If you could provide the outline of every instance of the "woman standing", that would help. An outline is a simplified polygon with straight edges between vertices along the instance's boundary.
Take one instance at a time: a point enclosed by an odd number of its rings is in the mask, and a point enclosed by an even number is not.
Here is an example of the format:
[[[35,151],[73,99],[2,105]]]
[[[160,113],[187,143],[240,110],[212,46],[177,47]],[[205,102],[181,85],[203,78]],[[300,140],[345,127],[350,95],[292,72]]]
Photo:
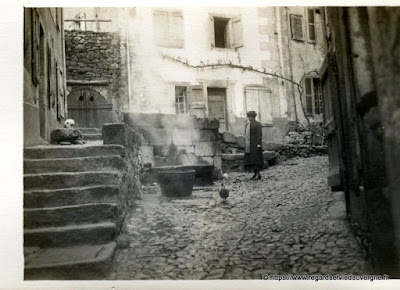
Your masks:
[[[250,180],[261,179],[260,170],[264,169],[263,168],[262,140],[262,133],[261,124],[254,119],[257,115],[255,111],[247,112],[248,121],[245,127],[245,148],[244,165],[246,171],[254,171],[254,175]]]

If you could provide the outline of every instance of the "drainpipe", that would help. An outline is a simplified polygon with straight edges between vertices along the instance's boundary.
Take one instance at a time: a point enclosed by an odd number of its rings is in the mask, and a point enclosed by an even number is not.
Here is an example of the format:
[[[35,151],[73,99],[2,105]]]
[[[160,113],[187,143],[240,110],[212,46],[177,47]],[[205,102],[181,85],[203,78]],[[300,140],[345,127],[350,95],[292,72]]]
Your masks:
[[[288,26],[287,32],[288,46],[289,63],[290,73],[290,78],[293,82],[293,68],[292,64],[291,45],[291,37],[290,32],[291,28],[290,24],[290,20],[288,11],[288,7],[285,7],[286,15],[286,23]],[[295,90],[294,89],[294,85],[295,84],[291,83],[293,96],[294,106],[295,121],[298,121],[297,107]]]
[[[131,70],[130,55],[130,51],[129,32],[130,32],[128,23],[129,11],[128,13],[127,9],[136,9],[134,8],[126,8],[124,9],[125,15],[125,28],[126,48],[127,65],[128,73],[128,110],[131,111],[130,105],[131,95],[132,97],[131,78]]]

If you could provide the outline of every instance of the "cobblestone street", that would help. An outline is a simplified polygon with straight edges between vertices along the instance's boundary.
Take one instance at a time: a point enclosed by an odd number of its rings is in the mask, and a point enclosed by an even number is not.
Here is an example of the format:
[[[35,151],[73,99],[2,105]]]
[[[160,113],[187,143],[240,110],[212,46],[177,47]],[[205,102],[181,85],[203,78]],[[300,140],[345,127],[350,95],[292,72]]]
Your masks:
[[[221,182],[211,187],[195,188],[192,199],[169,199],[162,197],[158,186],[146,186],[143,196],[126,220],[124,231],[130,242],[130,247],[117,250],[110,279],[260,279],[263,274],[360,274],[368,272],[363,250],[359,246],[345,218],[345,208],[343,192],[332,193],[327,185],[328,158],[324,156],[308,158],[298,158],[285,161],[262,172],[262,179],[258,181],[249,181],[250,173],[230,173],[229,179],[223,181],[226,187],[230,189],[230,196],[224,204],[216,191]]]

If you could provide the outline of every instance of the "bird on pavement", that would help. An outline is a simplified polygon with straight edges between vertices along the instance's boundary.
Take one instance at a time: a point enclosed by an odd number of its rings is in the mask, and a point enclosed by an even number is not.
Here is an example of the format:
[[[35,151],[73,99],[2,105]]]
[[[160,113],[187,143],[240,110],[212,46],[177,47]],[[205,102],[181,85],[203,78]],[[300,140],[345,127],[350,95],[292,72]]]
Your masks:
[[[229,190],[223,186],[225,185],[223,184],[221,184],[221,186],[218,191],[220,196],[224,201],[225,203],[226,201],[226,200],[229,196]]]

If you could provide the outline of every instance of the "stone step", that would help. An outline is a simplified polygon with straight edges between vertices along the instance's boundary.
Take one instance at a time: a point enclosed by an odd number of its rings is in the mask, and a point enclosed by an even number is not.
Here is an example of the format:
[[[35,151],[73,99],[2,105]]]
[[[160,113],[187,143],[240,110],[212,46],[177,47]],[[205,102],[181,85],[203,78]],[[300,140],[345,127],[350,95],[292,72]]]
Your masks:
[[[25,261],[24,280],[90,280],[94,279],[98,280],[107,279],[108,274],[116,247],[116,242],[96,245],[86,245],[69,247],[42,249],[34,247],[24,247],[25,257]]]
[[[124,163],[122,157],[118,155],[112,155],[108,156],[85,157],[69,158],[63,158],[41,159],[24,159],[24,173],[40,173],[63,172],[73,172],[96,171],[106,171],[118,169],[122,169],[124,167]]]
[[[78,130],[82,132],[82,134],[94,134],[101,133],[101,129],[97,128],[77,128]]]
[[[24,227],[28,228],[51,227],[62,226],[70,224],[96,223],[100,222],[115,221],[117,214],[117,204],[101,203],[90,203],[86,204],[44,208],[24,209]]]
[[[92,156],[105,156],[116,155],[125,156],[125,148],[120,145],[93,145],[88,144],[84,145],[47,145],[43,146],[29,147],[24,149],[24,159],[42,159],[65,158],[89,157]]]
[[[119,185],[119,175],[117,171],[90,171],[88,172],[78,172],[56,173],[27,174],[24,175],[24,186],[25,190],[53,189],[58,189],[76,187],[86,186],[103,185]]]
[[[82,134],[82,139],[85,140],[101,140],[102,138],[102,134],[100,133],[84,133],[86,134]]]
[[[118,200],[119,186],[115,185],[101,185],[97,186],[77,187],[65,189],[40,190],[26,191],[24,193],[24,208],[33,208],[52,207],[83,204],[86,203],[116,203]]]
[[[48,227],[33,229],[24,229],[24,246],[47,248],[68,246],[89,244],[96,245],[110,242],[116,237],[117,231],[116,224],[111,222],[105,222],[103,223],[92,224],[72,225],[57,227]]]

